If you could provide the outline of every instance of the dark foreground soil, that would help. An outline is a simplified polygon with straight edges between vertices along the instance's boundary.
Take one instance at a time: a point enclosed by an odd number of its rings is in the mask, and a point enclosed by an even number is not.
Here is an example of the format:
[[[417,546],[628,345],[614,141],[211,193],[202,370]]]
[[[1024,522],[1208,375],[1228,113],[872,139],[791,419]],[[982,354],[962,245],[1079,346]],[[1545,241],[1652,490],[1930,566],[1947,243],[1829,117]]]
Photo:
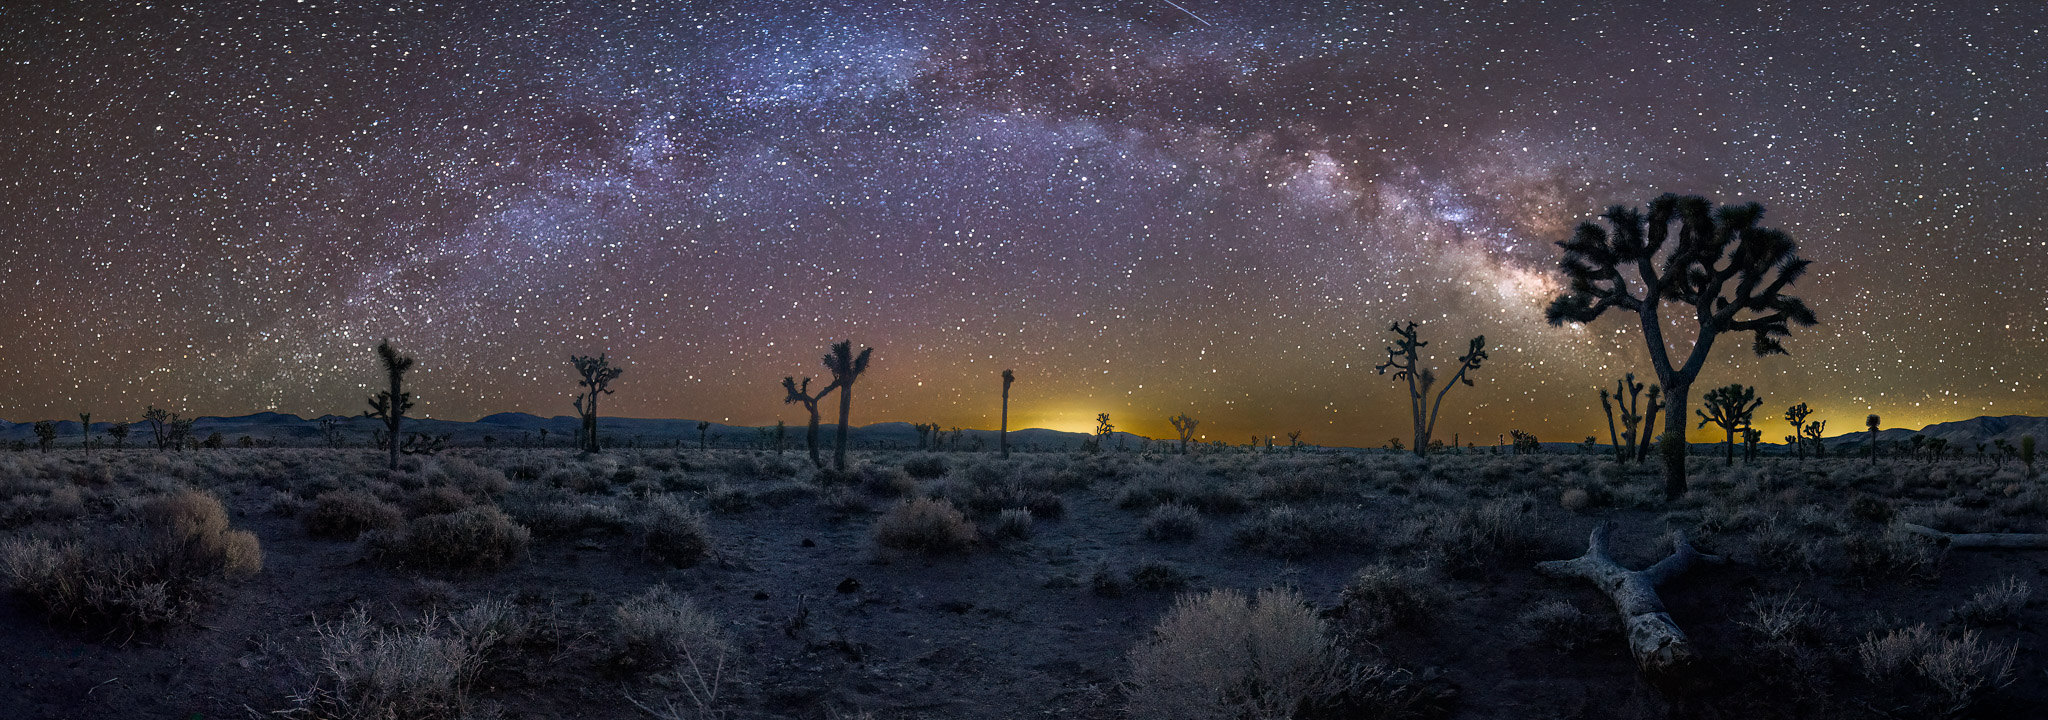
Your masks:
[[[911,718],[1124,717],[1131,652],[1185,593],[1289,586],[1315,607],[1352,662],[1377,664],[1393,678],[1385,716],[1474,718],[1726,718],[2039,717],[2048,700],[2041,601],[2024,600],[2011,615],[1971,610],[1979,593],[2012,579],[2042,594],[2048,551],[1949,551],[1896,531],[1906,520],[1951,531],[2048,531],[2048,492],[2022,471],[1979,463],[1770,459],[1750,468],[1697,458],[1693,493],[1667,504],[1654,471],[1587,456],[1415,458],[1382,454],[1223,454],[1192,457],[874,453],[857,459],[865,474],[817,474],[796,457],[746,451],[622,451],[589,459],[554,450],[455,451],[386,473],[370,451],[254,450],[100,453],[93,460],[26,453],[0,459],[0,541],[89,535],[127,522],[136,499],[194,487],[221,499],[234,526],[261,539],[262,572],[216,582],[208,604],[189,622],[129,634],[57,619],[20,591],[0,596],[0,718],[345,717],[348,709],[309,701],[333,690],[318,633],[358,608],[392,629],[492,598],[511,602],[526,629],[517,643],[494,650],[462,693],[460,714],[518,718],[639,717],[687,694],[619,649],[614,609],[627,598],[665,584],[713,615],[733,640],[718,710],[728,717]],[[434,487],[461,487],[468,502],[497,505],[536,533],[520,559],[498,570],[425,570],[374,555],[368,541],[311,536],[304,516],[322,493],[357,488],[417,517],[419,494]],[[1591,584],[1539,575],[1534,562],[1578,555],[1590,530],[1609,520],[1622,564],[1642,568],[1670,552],[1669,532],[1681,529],[1729,563],[1700,566],[1662,589],[1669,610],[1700,655],[1680,676],[1644,679],[1615,628],[1612,605]],[[1983,687],[1953,692],[1911,668],[1875,674],[1859,646],[1922,623],[1940,636],[2012,653],[2010,672],[1979,668]],[[963,552],[933,553],[878,547],[874,527],[902,491],[953,499],[977,526],[980,539]],[[1373,625],[1343,591],[1360,569],[1378,563],[1409,570],[1439,592],[1425,610]],[[645,551],[646,507],[666,495],[703,511],[713,551],[690,568],[657,561]],[[1143,522],[1154,500],[1171,497],[1203,510],[1192,540],[1148,540]],[[1756,629],[1757,608],[1776,598],[1804,604],[1811,633],[1775,639]],[[1028,538],[995,538],[1000,501],[979,497],[1003,489],[1040,507]],[[1323,518],[1280,544],[1249,533],[1284,506]],[[910,479],[903,466],[936,461],[941,475]]]

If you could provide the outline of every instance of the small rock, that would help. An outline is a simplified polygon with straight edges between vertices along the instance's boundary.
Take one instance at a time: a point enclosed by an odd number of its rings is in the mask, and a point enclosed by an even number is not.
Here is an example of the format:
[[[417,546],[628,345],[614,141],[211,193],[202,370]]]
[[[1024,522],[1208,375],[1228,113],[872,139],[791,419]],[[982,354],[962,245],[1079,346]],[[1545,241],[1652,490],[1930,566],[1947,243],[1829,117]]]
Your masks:
[[[801,541],[800,546],[807,548],[815,547],[816,543],[810,538],[806,538]]]
[[[837,586],[837,592],[844,594],[850,594],[859,592],[862,588],[862,584],[854,578],[848,577],[841,581]]]
[[[764,591],[758,591],[753,594],[753,599],[757,601],[761,601],[770,599],[770,595]]]

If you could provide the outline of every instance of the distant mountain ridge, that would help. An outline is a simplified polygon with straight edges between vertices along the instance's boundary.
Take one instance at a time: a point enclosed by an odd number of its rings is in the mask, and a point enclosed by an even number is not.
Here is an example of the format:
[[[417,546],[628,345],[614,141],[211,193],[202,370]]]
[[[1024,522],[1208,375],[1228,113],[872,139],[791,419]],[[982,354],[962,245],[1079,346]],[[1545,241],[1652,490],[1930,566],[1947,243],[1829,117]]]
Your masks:
[[[267,445],[324,446],[321,420],[335,420],[346,443],[359,446],[369,443],[382,422],[365,418],[328,415],[312,418],[269,411],[234,417],[205,416],[195,419],[193,431],[198,440],[218,431],[229,445],[246,436]],[[580,423],[577,417],[564,415],[544,417],[522,412],[504,412],[468,421],[407,419],[403,431],[449,435],[451,445],[462,446],[503,445],[531,445],[545,441],[548,446],[569,447]],[[1902,443],[1917,435],[1945,439],[1953,452],[2000,439],[2016,446],[2026,434],[2048,442],[2048,418],[2018,415],[1985,416],[1930,425],[1918,430],[1895,428],[1879,430],[1878,437],[1883,443]],[[647,447],[696,446],[700,438],[696,420],[601,417],[598,424],[606,442]],[[914,425],[906,422],[885,422],[851,428],[852,445],[863,448],[915,448],[920,444]],[[1010,431],[1012,448],[1058,450],[1078,448],[1091,434],[1034,428]],[[771,447],[773,440],[758,427],[711,423],[703,436],[712,447]],[[962,429],[948,444],[947,449],[994,449],[998,442],[996,430]],[[0,421],[0,443],[35,442],[33,423]],[[1869,441],[1867,432],[1860,427],[1823,440],[1831,448],[1850,448]],[[76,419],[55,421],[59,446],[77,446],[81,432]],[[1109,445],[1136,448],[1152,440],[1132,433],[1114,432]],[[129,446],[149,445],[150,431],[142,422],[132,421]],[[787,425],[786,448],[802,448],[804,425]],[[95,420],[92,431],[97,444],[112,442],[105,434],[113,422]],[[821,440],[828,445],[837,425],[820,423]],[[1547,442],[1545,446],[1572,447],[1577,443]],[[1766,441],[1775,438],[1766,430]]]

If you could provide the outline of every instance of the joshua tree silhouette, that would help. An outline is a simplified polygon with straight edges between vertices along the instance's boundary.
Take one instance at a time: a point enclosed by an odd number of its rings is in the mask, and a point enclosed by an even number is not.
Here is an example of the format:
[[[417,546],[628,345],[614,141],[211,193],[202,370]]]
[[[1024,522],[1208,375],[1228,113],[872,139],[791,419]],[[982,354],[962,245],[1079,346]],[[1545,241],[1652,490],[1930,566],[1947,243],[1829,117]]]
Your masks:
[[[1419,368],[1418,348],[1427,345],[1427,341],[1418,341],[1416,323],[1409,321],[1405,328],[1397,321],[1388,329],[1397,335],[1396,346],[1387,348],[1388,360],[1376,366],[1376,371],[1383,376],[1388,369],[1396,369],[1395,380],[1407,380],[1411,407],[1415,453],[1419,456],[1425,455],[1442,400],[1449,390],[1460,382],[1472,387],[1473,382],[1468,376],[1469,371],[1476,370],[1488,356],[1484,349],[1484,336],[1475,337],[1470,341],[1467,354],[1458,358],[1460,364],[1458,370],[1436,395],[1433,404],[1427,394],[1437,380],[1434,369]]]
[[[584,453],[589,454],[600,452],[597,425],[599,396],[615,393],[608,386],[622,375],[624,368],[612,366],[607,354],[602,353],[596,357],[572,355],[570,359],[578,375],[578,387],[582,389],[575,399],[574,406],[578,410],[581,421],[578,436],[579,449]]]
[[[822,358],[822,362],[832,375],[833,381],[821,395],[834,389],[839,390],[839,413],[834,458],[835,469],[844,473],[846,466],[846,456],[852,386],[867,369],[873,348],[865,347],[857,356],[853,353],[850,339],[833,345],[830,351]]]
[[[1009,457],[1009,446],[1007,440],[1007,415],[1010,393],[1010,388],[1015,379],[1013,371],[1005,368],[1001,375],[1003,381],[1002,392],[1002,405],[999,436],[999,441],[1002,457],[1006,459]]]
[[[1868,414],[1866,421],[1866,425],[1868,432],[1869,443],[1868,452],[1869,459],[1872,463],[1876,462],[1878,454],[1877,445],[1877,434],[1881,420],[1879,414]]]
[[[1112,423],[1108,413],[1098,413],[1096,430],[1090,446],[1093,451],[1101,451],[1106,449],[1106,440],[1115,432],[1115,427]]]
[[[1722,332],[1753,332],[1753,352],[1760,356],[1786,353],[1778,338],[1790,335],[1790,325],[1811,326],[1818,320],[1800,299],[1782,294],[1808,269],[1809,261],[1797,257],[1795,242],[1784,232],[1759,226],[1765,209],[1754,203],[1716,207],[1703,197],[1665,194],[1651,201],[1646,212],[1616,204],[1601,216],[1613,227],[1612,233],[1591,220],[1580,224],[1571,239],[1557,243],[1563,250],[1559,265],[1571,282],[1570,289],[1553,300],[1545,312],[1548,323],[1590,322],[1614,308],[1637,313],[1655,372],[1666,396],[1666,433],[1683,433],[1691,387]],[[1672,364],[1658,310],[1666,300],[1688,306],[1697,323],[1696,340],[1682,364]],[[1666,444],[1680,452],[1665,456],[1666,498],[1675,499],[1687,490],[1682,440]],[[1675,222],[1678,236],[1659,266],[1658,257],[1665,249]],[[1636,277],[1633,283],[1622,271],[1632,268]]]
[[[1804,452],[1805,422],[1811,411],[1805,403],[1788,407],[1784,416],[1785,420],[1791,425],[1795,432],[1793,443],[1798,458],[1803,459]]]
[[[697,429],[700,435],[700,450],[708,449],[708,443],[707,436],[710,425],[709,421],[700,421],[697,425]]]
[[[82,451],[89,459],[91,451],[91,413],[80,413],[82,444]]]
[[[130,424],[126,421],[112,423],[108,431],[109,436],[114,439],[113,448],[117,450],[124,449],[126,439],[131,431]]]
[[[1624,460],[1626,456],[1616,429],[1613,404],[1610,392],[1602,387],[1599,392],[1600,401],[1605,415],[1610,432],[1610,442],[1614,449],[1617,462]]]
[[[388,468],[395,471],[398,467],[398,457],[400,449],[400,428],[406,412],[414,406],[410,393],[403,390],[403,377],[414,365],[414,358],[399,355],[386,339],[377,346],[376,351],[387,376],[389,388],[369,398],[370,409],[363,413],[363,417],[382,420],[386,426],[386,434],[383,439],[388,455]]]
[[[1647,386],[1649,392],[1647,408],[1638,402],[1646,384],[1636,382],[1633,373],[1627,373],[1622,380],[1617,381],[1617,388],[1613,396],[1618,405],[1625,392],[1628,401],[1620,406],[1624,430],[1621,437],[1627,443],[1626,458],[1639,461],[1647,456],[1649,446],[1653,437],[1657,414],[1663,406],[1659,398],[1659,387],[1653,384]]]
[[[1826,454],[1826,449],[1823,439],[1826,421],[1822,420],[1809,421],[1802,431],[1802,436],[1811,443],[1815,452],[1816,458],[1824,458]]]
[[[813,395],[808,390],[811,378],[805,378],[800,387],[792,376],[783,378],[783,386],[786,392],[785,403],[801,403],[805,408],[809,417],[806,438],[809,455],[814,467],[823,468],[823,463],[818,452],[818,437],[820,418],[818,402],[835,388],[828,387]]]
[[[1185,412],[1167,419],[1177,432],[1179,438],[1180,452],[1185,455],[1188,451],[1188,445],[1200,421],[1189,416]]]
[[[1704,428],[1710,421],[1722,428],[1726,434],[1726,465],[1733,466],[1735,438],[1738,431],[1743,431],[1746,444],[1748,427],[1754,411],[1762,402],[1755,397],[1755,389],[1737,383],[1710,390],[1702,397],[1704,408],[1695,411],[1699,418],[1699,427]]]

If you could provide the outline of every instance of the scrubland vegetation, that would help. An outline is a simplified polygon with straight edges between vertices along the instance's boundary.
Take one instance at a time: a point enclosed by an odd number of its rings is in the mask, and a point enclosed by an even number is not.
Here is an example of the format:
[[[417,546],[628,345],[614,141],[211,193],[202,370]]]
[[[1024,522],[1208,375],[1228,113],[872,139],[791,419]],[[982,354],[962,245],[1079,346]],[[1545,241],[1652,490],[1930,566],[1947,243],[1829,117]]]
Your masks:
[[[1722,453],[1691,458],[1689,492],[1667,503],[1659,467],[1591,456],[1223,451],[1198,455],[854,452],[843,472],[794,452],[465,450],[399,458],[368,450],[226,449],[194,452],[0,453],[1,708],[23,717],[267,716],[313,718],[602,717],[1004,718],[1713,717],[2030,717],[2048,698],[2037,595],[2048,552],[1955,550],[1902,528],[1909,523],[1949,533],[2048,532],[2048,489],[2016,467],[1973,460],[1765,458],[1729,466]],[[1592,528],[1612,520],[1615,559],[1634,570],[1671,554],[1673,530],[1726,563],[1698,566],[1661,587],[1664,606],[1698,653],[1681,674],[1641,675],[1612,603],[1593,585],[1536,573],[1536,562],[1578,557]]]

